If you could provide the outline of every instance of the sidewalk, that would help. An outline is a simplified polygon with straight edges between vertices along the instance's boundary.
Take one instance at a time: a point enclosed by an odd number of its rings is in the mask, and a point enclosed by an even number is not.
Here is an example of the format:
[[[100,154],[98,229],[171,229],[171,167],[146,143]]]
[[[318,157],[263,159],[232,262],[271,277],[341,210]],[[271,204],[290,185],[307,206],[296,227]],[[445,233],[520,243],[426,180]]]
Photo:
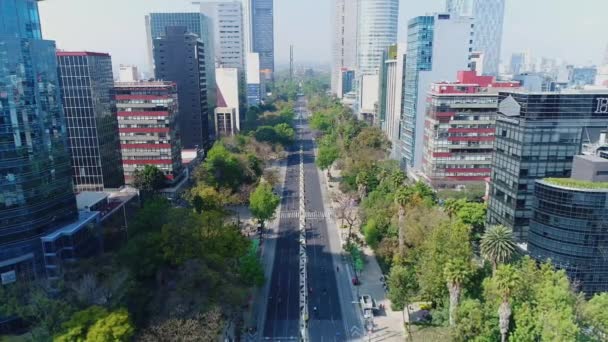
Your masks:
[[[370,341],[403,341],[405,334],[402,313],[399,311],[392,311],[390,301],[386,298],[386,294],[380,279],[382,272],[372,249],[367,246],[363,246],[361,250],[364,255],[365,263],[363,270],[358,276],[361,284],[358,286],[350,286],[356,299],[361,295],[371,295],[378,305],[383,305],[385,309],[374,316],[373,320],[374,326]],[[337,203],[332,200],[334,193],[339,192],[339,183],[328,179],[326,172],[319,171],[322,175],[322,189],[325,193],[325,203],[329,203],[333,218]],[[330,229],[334,229],[341,240],[343,236],[334,220],[328,220]],[[346,265],[346,270],[351,274],[355,273],[350,265]],[[330,173],[334,176],[340,172],[332,169]],[[368,340],[368,335],[365,335],[365,339]],[[358,231],[353,230],[356,235]],[[357,305],[356,309],[361,310]],[[341,246],[343,241],[339,241]]]

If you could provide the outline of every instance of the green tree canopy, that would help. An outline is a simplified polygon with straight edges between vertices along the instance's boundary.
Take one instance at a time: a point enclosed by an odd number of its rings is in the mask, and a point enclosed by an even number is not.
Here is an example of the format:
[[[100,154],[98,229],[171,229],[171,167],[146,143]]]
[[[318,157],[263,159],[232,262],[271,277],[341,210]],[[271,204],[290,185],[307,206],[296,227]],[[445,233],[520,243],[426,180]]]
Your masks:
[[[141,191],[151,192],[155,192],[161,189],[165,186],[166,178],[162,171],[155,166],[151,165],[145,165],[143,169],[136,169],[133,174],[133,186]]]
[[[249,207],[253,216],[261,222],[262,224],[273,217],[276,210],[279,204],[280,200],[278,196],[273,193],[272,188],[268,183],[262,182],[257,187],[251,194],[250,199],[250,205]]]

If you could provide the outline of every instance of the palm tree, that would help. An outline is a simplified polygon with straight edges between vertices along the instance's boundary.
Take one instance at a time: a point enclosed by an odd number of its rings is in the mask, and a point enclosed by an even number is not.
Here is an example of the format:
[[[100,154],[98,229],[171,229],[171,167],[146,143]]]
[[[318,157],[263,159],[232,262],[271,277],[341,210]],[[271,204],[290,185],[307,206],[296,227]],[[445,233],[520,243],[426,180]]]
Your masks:
[[[487,229],[481,239],[480,247],[482,256],[492,263],[493,274],[495,273],[499,263],[503,263],[509,260],[515,251],[516,246],[513,237],[512,230],[502,225],[494,226]]]
[[[405,237],[404,220],[406,207],[409,203],[411,198],[411,193],[408,188],[408,187],[404,186],[399,188],[396,192],[395,197],[395,202],[398,207],[398,232],[399,253],[403,253],[405,246]]]
[[[461,259],[456,259],[456,260],[448,262],[445,267],[444,272],[450,297],[449,318],[450,327],[455,325],[455,313],[458,306],[462,290],[462,286],[470,274],[470,265],[465,261]]]
[[[499,326],[501,334],[501,341],[506,342],[510,323],[510,318],[512,311],[510,301],[512,293],[519,284],[522,279],[516,269],[511,265],[501,265],[497,270],[493,278],[496,287],[502,300],[498,310],[499,320]]]

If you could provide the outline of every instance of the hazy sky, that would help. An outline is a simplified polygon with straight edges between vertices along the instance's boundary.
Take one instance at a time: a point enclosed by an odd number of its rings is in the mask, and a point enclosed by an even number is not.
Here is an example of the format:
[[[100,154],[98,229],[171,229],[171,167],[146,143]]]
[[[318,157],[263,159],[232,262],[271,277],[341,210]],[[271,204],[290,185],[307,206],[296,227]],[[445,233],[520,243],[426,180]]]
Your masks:
[[[191,5],[189,0],[47,0],[39,4],[44,37],[57,41],[58,48],[69,50],[84,50],[108,52],[113,56],[113,64],[136,64],[146,68],[144,14],[155,11],[183,11],[196,10],[197,6]],[[507,0],[503,41],[503,61],[507,61],[512,52],[528,50],[535,56],[547,56],[561,58],[575,64],[600,63],[608,41],[606,14],[608,10],[608,0]],[[331,24],[330,9],[332,0],[275,0],[275,51],[277,64],[288,62],[290,43],[295,45],[296,62],[315,62],[326,63],[330,61]],[[399,33],[400,41],[405,41],[407,22],[411,17],[442,10],[445,0],[401,0]]]

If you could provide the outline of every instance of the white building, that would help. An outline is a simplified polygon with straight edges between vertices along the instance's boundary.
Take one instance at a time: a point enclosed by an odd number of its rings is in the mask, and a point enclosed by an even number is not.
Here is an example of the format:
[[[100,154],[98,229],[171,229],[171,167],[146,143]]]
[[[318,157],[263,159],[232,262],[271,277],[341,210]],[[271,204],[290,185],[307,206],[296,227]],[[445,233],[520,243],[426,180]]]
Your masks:
[[[244,44],[246,36],[244,29],[243,6],[241,1],[210,1],[210,2],[200,2],[200,9],[201,13],[210,18],[210,27],[214,40],[214,48],[216,65],[220,67],[244,69]]]
[[[119,81],[122,82],[136,82],[140,80],[139,74],[137,66],[131,65],[123,65],[121,64],[119,68]]]
[[[262,95],[261,92],[260,62],[259,53],[252,53],[250,52],[246,54],[246,86],[247,106],[256,106],[260,104]]]
[[[391,47],[387,52],[383,70],[380,81],[379,110],[379,118],[381,127],[391,142],[392,146],[391,153],[391,158],[398,159],[399,143],[400,131],[399,131],[402,109],[402,98],[404,82],[404,75],[406,55],[406,49],[405,44],[399,44],[395,47]]]
[[[497,76],[499,72],[503,27],[505,4],[505,0],[447,0],[447,9],[448,13],[458,16],[473,17],[474,29],[472,49],[483,53],[483,74]]]
[[[239,93],[239,74],[237,68],[216,68],[217,100],[217,106],[214,113],[216,130],[217,135],[232,135],[240,130]]]
[[[408,33],[407,56],[405,70],[405,84],[404,89],[401,140],[402,154],[402,163],[406,165],[408,169],[419,169],[422,164],[425,116],[427,93],[432,83],[453,80],[458,71],[467,70],[469,66],[470,45],[473,19],[465,17],[454,17],[448,14],[435,14],[425,16],[415,17],[408,22]],[[428,35],[431,30],[434,35]]]
[[[367,121],[370,125],[374,125],[376,122],[378,101],[379,99],[379,74],[374,75],[362,75],[361,78],[358,97],[359,101],[358,105],[360,117],[360,119]]]
[[[357,60],[358,1],[348,0],[333,0],[333,21],[334,25],[333,30],[333,42],[332,40],[333,52],[331,86],[332,92],[340,99],[345,92],[343,82],[343,72],[356,69]]]
[[[597,72],[595,80],[595,85],[600,86],[608,87],[608,65],[604,65],[597,68]]]
[[[358,12],[357,56],[357,78],[363,75],[372,75],[377,74],[381,65],[384,51],[389,46],[397,43],[399,7],[399,0],[358,0],[359,5]]]

